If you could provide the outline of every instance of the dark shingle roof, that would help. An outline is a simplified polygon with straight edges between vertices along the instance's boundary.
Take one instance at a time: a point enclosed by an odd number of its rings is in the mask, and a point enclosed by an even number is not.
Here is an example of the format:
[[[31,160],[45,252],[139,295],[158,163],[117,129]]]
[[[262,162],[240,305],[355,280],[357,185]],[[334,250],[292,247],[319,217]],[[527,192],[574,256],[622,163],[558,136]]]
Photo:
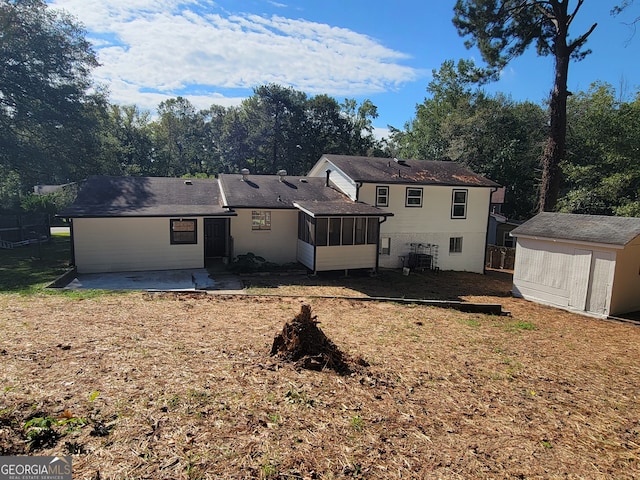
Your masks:
[[[323,156],[346,174],[353,180],[357,182],[374,183],[393,183],[431,185],[496,187],[500,185],[469,170],[454,161],[401,160],[389,158],[365,157],[325,154]]]
[[[370,216],[374,217],[389,216],[393,216],[393,213],[385,212],[378,208],[361,202],[354,202],[346,199],[338,201],[305,201],[295,202],[295,206],[315,217],[346,216]]]
[[[326,179],[319,177],[307,177],[287,176],[282,178],[274,175],[247,175],[245,180],[242,175],[220,174],[219,179],[224,196],[225,205],[231,208],[293,209],[299,206],[305,210],[320,215],[360,215],[383,216],[388,215],[381,210],[374,207],[353,201],[335,189],[326,185]]]
[[[622,246],[627,244],[640,234],[640,218],[630,217],[621,217],[556,213],[546,212],[537,215],[512,231],[512,236],[522,236],[546,238],[551,239],[605,244]]]
[[[219,186],[215,179],[190,179],[155,177],[133,177],[91,176],[86,180],[73,204],[58,215],[73,218],[77,217],[162,216],[202,216],[229,215],[229,211],[221,207]]]

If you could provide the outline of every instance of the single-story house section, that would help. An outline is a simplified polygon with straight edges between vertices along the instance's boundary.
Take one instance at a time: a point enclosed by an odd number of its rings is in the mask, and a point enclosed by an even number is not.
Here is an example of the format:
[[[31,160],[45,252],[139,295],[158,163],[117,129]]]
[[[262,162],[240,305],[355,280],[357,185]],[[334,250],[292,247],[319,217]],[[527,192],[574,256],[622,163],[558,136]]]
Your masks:
[[[283,171],[278,175],[251,175],[246,172],[240,175],[219,174],[219,181],[223,195],[223,204],[238,214],[230,226],[234,252],[239,253],[251,252],[272,262],[280,264],[299,262],[312,271],[321,271],[347,269],[378,269],[379,223],[392,214],[375,207],[351,200],[337,190],[323,178],[287,176]]]
[[[218,182],[207,179],[185,179],[175,178],[90,176],[82,187],[74,203],[58,215],[71,219],[72,262],[80,273],[92,273],[200,268],[205,265],[206,259],[228,255],[231,247],[228,238],[231,218],[236,216],[235,212],[221,206]]]
[[[553,213],[541,213],[512,231],[512,235],[516,238],[516,258],[513,283],[513,294],[518,297],[598,317],[616,316],[640,310],[640,218],[618,217]]]

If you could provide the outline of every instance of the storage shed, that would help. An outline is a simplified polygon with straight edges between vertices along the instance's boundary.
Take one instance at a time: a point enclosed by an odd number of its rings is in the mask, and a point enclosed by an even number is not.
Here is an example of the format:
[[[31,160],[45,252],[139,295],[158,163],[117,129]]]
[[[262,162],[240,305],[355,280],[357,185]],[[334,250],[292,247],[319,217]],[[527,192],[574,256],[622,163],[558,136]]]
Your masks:
[[[640,218],[552,213],[546,212],[540,214],[513,230],[512,235],[517,238],[513,285],[514,296],[599,317],[616,316],[640,310]]]

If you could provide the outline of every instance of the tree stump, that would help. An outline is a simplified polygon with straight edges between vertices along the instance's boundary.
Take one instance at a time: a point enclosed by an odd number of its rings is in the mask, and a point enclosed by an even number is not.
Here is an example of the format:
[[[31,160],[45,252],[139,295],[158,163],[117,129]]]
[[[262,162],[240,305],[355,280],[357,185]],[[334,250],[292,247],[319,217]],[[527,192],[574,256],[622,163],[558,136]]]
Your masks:
[[[320,371],[326,369],[330,369],[342,374],[351,373],[348,363],[348,358],[339,349],[324,333],[318,326],[317,317],[311,315],[311,307],[305,304],[301,306],[301,310],[292,321],[285,324],[281,333],[275,336],[270,356],[276,356],[285,361],[293,362],[297,368],[301,368]]]

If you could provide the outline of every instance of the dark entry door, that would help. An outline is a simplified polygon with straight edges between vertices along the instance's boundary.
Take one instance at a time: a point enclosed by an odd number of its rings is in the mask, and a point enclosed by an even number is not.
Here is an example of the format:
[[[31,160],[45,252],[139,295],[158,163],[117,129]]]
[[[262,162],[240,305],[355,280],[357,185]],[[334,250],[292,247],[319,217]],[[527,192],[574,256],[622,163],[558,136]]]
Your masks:
[[[226,244],[228,219],[224,218],[204,218],[204,225],[205,258],[221,257],[226,255]]]

